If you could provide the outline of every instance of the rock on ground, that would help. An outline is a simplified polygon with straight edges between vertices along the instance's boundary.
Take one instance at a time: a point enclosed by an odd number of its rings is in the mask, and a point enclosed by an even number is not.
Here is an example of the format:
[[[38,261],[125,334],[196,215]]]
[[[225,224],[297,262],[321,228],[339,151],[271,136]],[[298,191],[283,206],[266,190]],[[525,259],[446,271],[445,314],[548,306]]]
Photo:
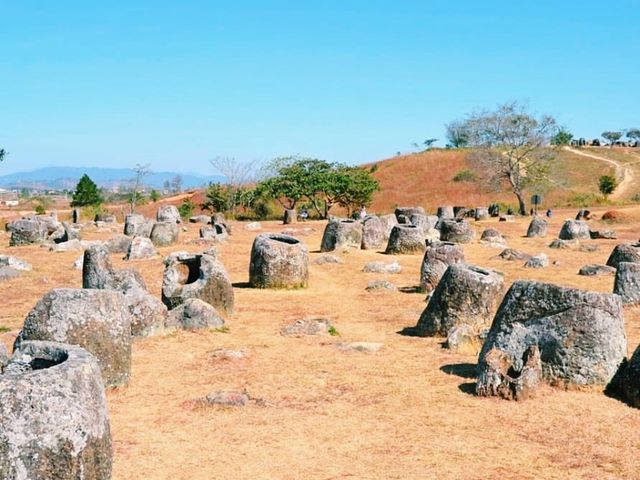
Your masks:
[[[607,265],[593,264],[582,266],[577,274],[584,276],[591,276],[616,275],[616,269]]]
[[[619,263],[624,262],[640,263],[640,243],[633,244],[620,244],[615,247],[609,257],[606,263],[609,266],[616,268],[618,267]]]
[[[383,262],[373,261],[375,262],[370,262],[365,265],[362,271],[368,273],[382,273],[397,274],[402,272],[402,268],[398,262],[387,263]]]
[[[325,318],[306,318],[284,326],[280,331],[281,335],[297,337],[313,335],[328,335],[330,328],[331,330],[332,325],[330,320]]]
[[[416,254],[423,253],[426,249],[426,245],[424,233],[422,229],[413,225],[398,224],[392,228],[385,252],[387,254]]]
[[[225,325],[224,320],[213,306],[200,299],[195,298],[191,298],[172,310],[167,319],[167,327],[178,327],[184,329],[219,328]]]
[[[617,269],[614,282],[613,292],[621,297],[624,304],[640,304],[640,263],[626,262],[620,262]]]
[[[16,340],[16,349],[24,340],[44,340],[79,345],[97,358],[105,385],[114,386],[126,384],[129,380],[131,367],[131,318],[122,293],[109,290],[60,288],[52,290],[43,296],[27,316],[23,327]]]
[[[360,248],[362,243],[362,234],[363,230],[362,223],[348,219],[337,219],[329,221],[325,228],[321,243],[321,251],[326,252],[333,251],[339,248],[348,247]]]
[[[252,287],[259,288],[307,288],[309,275],[308,268],[308,250],[305,244],[296,238],[279,234],[261,234],[256,237],[253,243],[251,253],[249,275],[249,282]]]
[[[66,479],[106,480],[111,478],[112,468],[112,445],[105,393],[99,366],[95,358],[81,347],[60,343],[32,341],[23,343],[15,353],[8,367],[0,377],[0,471],[0,478],[17,480]]]
[[[447,242],[434,242],[427,247],[421,264],[420,283],[421,291],[429,293],[434,290],[450,264],[464,263],[464,251],[462,246],[458,244]]]
[[[502,380],[492,360],[493,356],[504,359],[506,364],[517,372],[522,372],[527,349],[536,345],[540,351],[544,380],[553,385],[567,386],[606,385],[615,374],[626,353],[627,345],[621,299],[618,295],[574,289],[541,282],[519,280],[513,283],[503,300],[494,319],[479,358],[477,392],[482,395],[493,395],[498,389]]]
[[[564,240],[575,240],[590,239],[590,233],[589,226],[587,222],[583,220],[566,220],[563,225],[559,234],[559,239]]]
[[[543,253],[534,256],[527,260],[523,267],[528,268],[536,269],[545,268],[549,265],[549,261],[547,255]]]

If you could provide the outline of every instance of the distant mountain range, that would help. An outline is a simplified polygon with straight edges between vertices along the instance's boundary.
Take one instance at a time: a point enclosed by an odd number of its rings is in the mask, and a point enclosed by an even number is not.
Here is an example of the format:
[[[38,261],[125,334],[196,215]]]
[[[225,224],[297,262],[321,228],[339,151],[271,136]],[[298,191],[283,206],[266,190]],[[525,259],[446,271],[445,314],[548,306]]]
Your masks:
[[[18,189],[25,188],[42,190],[51,189],[61,190],[66,189],[74,189],[79,179],[86,173],[99,187],[110,189],[130,185],[135,177],[135,172],[131,169],[90,167],[86,168],[70,167],[45,167],[33,171],[21,172],[0,176],[0,187],[7,189]],[[211,182],[217,182],[225,179],[221,176],[200,176],[175,172],[154,172],[143,177],[143,184],[147,186],[162,189],[165,181],[170,181],[179,175],[182,179],[182,188],[186,189],[202,187]]]

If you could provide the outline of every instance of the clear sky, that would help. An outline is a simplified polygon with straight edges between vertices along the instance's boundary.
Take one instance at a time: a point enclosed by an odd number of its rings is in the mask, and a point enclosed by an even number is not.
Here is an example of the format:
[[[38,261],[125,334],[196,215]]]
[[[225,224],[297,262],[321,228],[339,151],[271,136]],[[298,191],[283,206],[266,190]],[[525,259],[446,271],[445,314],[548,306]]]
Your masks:
[[[444,140],[444,124],[478,107],[491,107],[508,100],[527,99],[533,111],[553,114],[577,136],[596,136],[605,130],[640,127],[640,25],[640,0],[621,0],[613,2],[540,0],[386,1],[375,0],[287,1],[56,1],[0,0],[0,146],[11,152],[0,169],[5,173],[52,165],[125,167],[149,162],[153,169],[212,174],[209,159],[222,154],[248,160],[265,160],[277,155],[300,154],[354,164],[380,159],[412,150],[411,143],[433,137]]]

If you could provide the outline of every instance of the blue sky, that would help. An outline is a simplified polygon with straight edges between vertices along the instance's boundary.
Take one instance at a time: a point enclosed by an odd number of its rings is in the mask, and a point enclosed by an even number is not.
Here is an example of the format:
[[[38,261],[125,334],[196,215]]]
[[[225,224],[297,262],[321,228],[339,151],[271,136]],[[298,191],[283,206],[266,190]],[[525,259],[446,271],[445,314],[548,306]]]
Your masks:
[[[639,0],[621,0],[606,6],[596,1],[359,1],[185,1],[21,2],[0,1],[0,145],[11,153],[0,167],[0,174],[52,165],[125,167],[150,162],[153,169],[214,174],[208,160],[221,154],[247,160],[266,160],[278,155],[301,154],[354,164],[376,160],[412,150],[411,143],[433,137],[444,139],[444,124],[474,109],[516,99],[527,100],[533,111],[552,114],[577,135],[591,137],[608,130],[640,126]]]

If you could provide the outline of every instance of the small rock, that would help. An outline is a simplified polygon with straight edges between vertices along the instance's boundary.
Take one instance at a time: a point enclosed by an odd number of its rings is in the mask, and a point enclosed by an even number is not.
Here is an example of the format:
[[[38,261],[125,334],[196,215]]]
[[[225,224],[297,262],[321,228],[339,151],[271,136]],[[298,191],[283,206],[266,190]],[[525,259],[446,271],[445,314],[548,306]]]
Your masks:
[[[299,337],[309,335],[327,335],[329,330],[332,326],[330,320],[323,318],[308,318],[306,319],[302,319],[283,327],[280,332],[282,336],[288,336]]]
[[[370,262],[365,265],[362,271],[368,273],[381,273],[398,274],[402,272],[402,268],[398,262],[394,261],[394,262],[387,264],[383,262]]]
[[[600,231],[590,231],[590,235],[591,239],[617,239],[617,234],[615,231],[611,230],[604,230]]]
[[[582,252],[593,252],[598,250],[598,246],[593,244],[581,244],[580,246],[579,244],[578,250]]]
[[[513,222],[515,219],[514,215],[501,215],[499,218],[499,222]]]
[[[129,247],[125,260],[133,260],[151,258],[156,256],[157,252],[153,244],[149,238],[140,236],[133,237],[133,239]]]
[[[567,249],[571,248],[571,244],[568,241],[560,239],[554,239],[548,246],[549,248],[558,249]]]
[[[353,342],[349,343],[343,343],[337,344],[337,348],[342,351],[349,352],[374,353],[378,352],[383,348],[384,344],[380,343],[370,342]]]
[[[624,304],[640,304],[640,263],[626,262],[621,262],[618,266],[616,273],[613,292],[620,295]]]
[[[71,240],[53,245],[49,250],[55,252],[81,251],[83,248],[79,239],[73,239]]]
[[[525,253],[511,248],[507,248],[500,253],[497,257],[498,257],[504,260],[511,261],[517,261],[528,260],[532,257]]]
[[[344,262],[343,260],[335,255],[331,254],[322,254],[313,262],[318,265],[331,264],[343,264]]]
[[[367,291],[375,291],[382,290],[397,291],[397,287],[392,283],[386,280],[376,280],[369,282],[366,288]]]
[[[168,327],[172,327],[176,326],[185,329],[216,328],[222,327],[225,323],[224,319],[220,316],[215,308],[207,302],[197,298],[190,298],[169,312],[166,323]]]
[[[21,272],[11,267],[3,266],[4,267],[0,267],[0,281],[7,280],[19,277]]]
[[[549,265],[549,261],[547,255],[543,253],[537,255],[530,258],[524,265],[525,268],[532,268],[536,269],[543,268],[547,267]]]
[[[249,396],[244,392],[229,390],[221,390],[219,391],[215,391],[207,395],[202,402],[204,406],[219,405],[237,407],[245,406],[249,401]]]
[[[251,223],[247,223],[244,227],[245,230],[252,231],[260,230],[262,227],[260,223],[258,222],[249,222]]]
[[[596,276],[611,275],[615,275],[617,269],[606,265],[594,264],[590,264],[584,266],[580,268],[578,274],[584,276]]]
[[[239,360],[248,357],[248,353],[242,350],[222,349],[216,349],[210,353],[211,358],[215,359],[224,360],[228,360],[232,361],[235,360]]]
[[[27,271],[31,271],[33,267],[29,263],[23,260],[13,256],[4,255],[0,255],[0,267],[3,266],[10,267],[16,270]]]

